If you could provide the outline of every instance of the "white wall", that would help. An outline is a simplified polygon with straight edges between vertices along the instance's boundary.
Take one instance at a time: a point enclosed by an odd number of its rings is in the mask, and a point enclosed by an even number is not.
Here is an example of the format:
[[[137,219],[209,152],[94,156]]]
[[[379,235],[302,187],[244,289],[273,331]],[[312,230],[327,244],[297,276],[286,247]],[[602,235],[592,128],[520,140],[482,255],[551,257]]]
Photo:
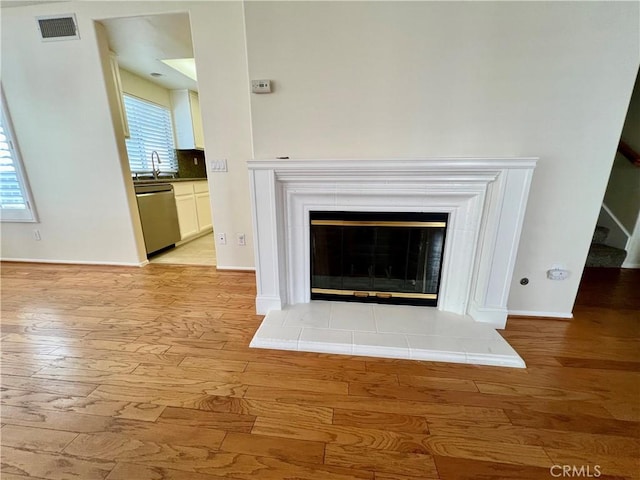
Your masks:
[[[139,224],[132,220],[128,193],[125,185],[120,161],[122,152],[116,140],[116,132],[111,114],[99,48],[106,48],[106,42],[98,43],[93,23],[87,16],[79,15],[78,19],[82,40],[42,43],[35,25],[34,15],[52,11],[52,7],[44,6],[40,9],[2,9],[2,82],[40,220],[38,224],[2,223],[2,259],[26,259],[60,261],[138,264],[144,260],[137,243]],[[33,232],[36,227],[43,240],[35,242]],[[74,8],[66,4],[65,13]]]
[[[137,264],[145,259],[139,224],[131,183],[124,173],[127,159],[123,136],[118,134],[109,110],[110,104],[103,74],[94,21],[110,18],[158,13],[189,12],[193,22],[192,28],[199,80],[207,92],[200,94],[208,158],[228,158],[229,173],[210,177],[216,231],[247,232],[250,241],[250,218],[247,173],[243,163],[251,156],[248,86],[244,37],[243,5],[237,2],[64,2],[2,9],[2,80],[40,219],[40,224],[2,224],[2,259],[28,258],[38,260]],[[35,24],[35,15],[76,13],[81,40],[41,43]],[[253,251],[250,243],[246,248],[232,245],[217,248],[218,264],[224,266],[253,266]],[[33,228],[41,230],[42,242],[33,241]]]
[[[33,225],[3,224],[2,257],[135,263],[141,260],[137,225],[131,218],[132,199],[123,174],[123,140],[115,135],[92,21],[129,15],[189,11],[199,79],[199,90],[208,160],[227,158],[230,172],[210,174],[214,227],[232,238],[236,232],[251,232],[246,160],[254,155],[259,158],[287,155],[294,157],[351,157],[492,155],[541,156],[535,175],[510,302],[512,310],[570,312],[602,198],[638,62],[638,3],[597,2],[477,2],[248,2],[197,2],[63,2],[2,10],[2,79],[40,216],[41,243],[32,240]],[[43,43],[38,39],[34,15],[76,12],[80,26],[81,41]],[[216,249],[221,266],[253,266],[251,235],[247,248],[230,244]],[[251,77],[274,79],[274,94],[249,97],[247,65]],[[565,264],[574,274],[565,282],[545,281],[544,271],[557,261]],[[526,288],[516,282],[523,275],[532,279]]]
[[[171,100],[169,90],[137,75],[124,69],[120,68],[120,73],[122,88],[123,92],[163,106],[167,108],[171,109]]]
[[[192,32],[198,76],[198,90],[205,137],[207,165],[219,159],[227,159],[228,173],[208,172],[212,210],[215,232],[227,233],[227,245],[216,245],[217,265],[224,268],[248,268],[254,266],[253,239],[250,204],[248,171],[245,162],[253,156],[250,118],[249,85],[244,27],[244,8],[241,2],[202,2],[192,9],[191,18]],[[235,241],[236,233],[246,233],[247,246],[238,246]],[[206,4],[215,5],[215,11],[205,8]]]
[[[251,100],[255,156],[259,159],[285,155],[296,158],[315,157],[540,156],[534,179],[509,304],[511,310],[566,314],[571,311],[638,65],[638,3],[593,2],[251,2],[246,5],[246,19],[250,78],[271,78],[275,87],[272,95],[252,95]],[[563,263],[573,274],[567,281],[555,282],[545,279],[545,271],[556,263]],[[531,279],[526,288],[519,284],[520,277]]]

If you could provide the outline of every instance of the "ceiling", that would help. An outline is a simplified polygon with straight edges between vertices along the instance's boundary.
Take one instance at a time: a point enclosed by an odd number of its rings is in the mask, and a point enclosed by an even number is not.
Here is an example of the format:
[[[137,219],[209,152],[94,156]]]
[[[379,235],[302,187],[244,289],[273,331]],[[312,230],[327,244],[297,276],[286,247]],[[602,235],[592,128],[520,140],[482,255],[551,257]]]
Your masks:
[[[178,72],[160,61],[161,59],[194,58],[189,17],[188,13],[178,13],[108,19],[100,21],[107,30],[110,48],[117,56],[118,63],[120,67],[152,82],[169,89],[189,89],[197,92],[197,82]],[[160,77],[151,77],[150,72],[162,73]]]

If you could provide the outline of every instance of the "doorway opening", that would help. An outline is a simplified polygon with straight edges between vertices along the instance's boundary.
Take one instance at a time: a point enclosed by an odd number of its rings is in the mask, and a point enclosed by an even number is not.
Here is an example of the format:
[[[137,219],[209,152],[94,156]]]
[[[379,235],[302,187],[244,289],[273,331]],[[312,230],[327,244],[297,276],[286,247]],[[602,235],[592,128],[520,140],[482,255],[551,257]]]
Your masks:
[[[147,256],[151,263],[167,263],[201,265],[217,265],[213,229],[211,198],[194,54],[189,14],[185,12],[114,18],[100,21],[105,30],[110,52],[112,73],[114,78],[121,111],[130,176],[130,181],[134,186]],[[163,195],[172,197],[171,202],[151,202],[147,196],[156,194],[155,189],[162,190]]]

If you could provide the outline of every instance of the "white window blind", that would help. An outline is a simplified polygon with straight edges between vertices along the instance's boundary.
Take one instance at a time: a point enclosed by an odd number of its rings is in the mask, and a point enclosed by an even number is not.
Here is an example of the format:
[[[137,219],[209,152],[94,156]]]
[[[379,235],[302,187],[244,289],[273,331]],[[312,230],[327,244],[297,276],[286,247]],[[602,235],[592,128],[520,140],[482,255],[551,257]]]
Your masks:
[[[37,220],[18,150],[14,138],[3,92],[2,99],[0,122],[0,220],[7,222],[31,222]]]
[[[125,94],[124,102],[130,136],[126,141],[127,150],[131,172],[136,173],[153,173],[153,168],[151,157],[153,151],[157,152],[162,163],[158,164],[156,156],[155,168],[161,172],[168,173],[178,172],[177,160],[174,148],[174,141],[171,116],[170,110],[162,106]]]

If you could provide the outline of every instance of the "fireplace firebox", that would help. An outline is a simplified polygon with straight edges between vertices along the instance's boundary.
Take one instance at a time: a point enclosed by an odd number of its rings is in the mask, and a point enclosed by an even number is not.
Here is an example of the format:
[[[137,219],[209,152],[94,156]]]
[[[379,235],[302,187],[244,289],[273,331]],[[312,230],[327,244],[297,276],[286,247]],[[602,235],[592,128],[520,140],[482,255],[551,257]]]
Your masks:
[[[384,303],[433,306],[437,304],[448,217],[447,213],[387,212],[311,211],[310,216],[311,264],[311,298],[316,299]]]

